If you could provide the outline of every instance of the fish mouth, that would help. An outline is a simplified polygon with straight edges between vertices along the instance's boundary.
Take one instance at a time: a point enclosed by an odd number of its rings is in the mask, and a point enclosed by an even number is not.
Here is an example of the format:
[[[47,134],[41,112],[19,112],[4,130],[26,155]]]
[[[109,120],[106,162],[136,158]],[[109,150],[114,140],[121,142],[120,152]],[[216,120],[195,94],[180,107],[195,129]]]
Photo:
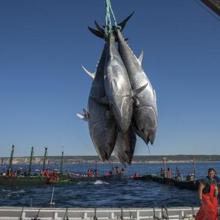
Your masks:
[[[134,119],[135,123],[135,128],[136,132],[144,141],[148,146],[149,143],[153,144],[155,140],[157,125],[157,117],[153,107],[149,106],[144,106],[135,111],[135,115]]]
[[[152,130],[150,130],[142,129],[140,133],[140,135],[146,144],[147,145],[148,145],[150,141],[151,145],[153,145],[155,138],[156,134],[155,136],[156,132]]]

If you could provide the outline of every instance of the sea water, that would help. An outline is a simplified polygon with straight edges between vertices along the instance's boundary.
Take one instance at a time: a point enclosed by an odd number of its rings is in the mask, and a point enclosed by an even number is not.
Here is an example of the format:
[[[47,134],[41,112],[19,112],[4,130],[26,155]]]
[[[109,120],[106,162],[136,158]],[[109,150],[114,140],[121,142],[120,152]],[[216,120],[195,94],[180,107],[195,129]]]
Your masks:
[[[197,192],[183,189],[179,189],[173,186],[165,185],[150,181],[136,181],[128,178],[123,180],[107,181],[97,180],[85,182],[85,181],[75,183],[67,185],[55,186],[54,191],[54,197],[55,207],[136,207],[155,207],[192,206],[198,206],[199,202]],[[52,194],[52,185],[37,186],[33,186],[22,186],[12,187],[0,186],[0,206],[30,206],[45,207],[49,206],[49,202]],[[93,164],[81,163],[79,164],[68,164],[64,165],[64,171],[85,174],[88,169],[97,169],[100,176],[105,174],[104,173],[116,166],[123,167],[119,164]],[[151,174],[159,174],[162,164],[150,164],[134,164],[125,168],[125,176],[129,177],[137,171],[140,175]],[[201,178],[207,176],[207,169],[210,167],[214,167],[220,174],[220,163],[218,162],[212,163],[198,163],[195,165],[197,178]],[[183,177],[193,172],[193,167],[191,163],[173,163],[166,166],[173,170],[173,175],[178,167]],[[13,169],[17,169],[21,168],[26,169],[28,165],[16,165]],[[59,164],[55,165],[49,165],[48,168],[55,169],[59,169]],[[42,167],[35,165],[33,167],[33,171]],[[0,169],[5,170],[7,166],[2,166]]]

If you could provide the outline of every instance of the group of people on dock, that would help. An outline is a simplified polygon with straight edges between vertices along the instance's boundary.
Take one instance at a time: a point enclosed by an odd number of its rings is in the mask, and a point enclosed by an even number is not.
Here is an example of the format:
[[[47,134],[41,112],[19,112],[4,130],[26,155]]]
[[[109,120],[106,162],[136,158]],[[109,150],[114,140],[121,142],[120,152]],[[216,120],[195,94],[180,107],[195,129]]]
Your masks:
[[[162,168],[161,168],[160,172],[160,176],[164,178],[172,178],[173,177],[172,172],[172,170],[168,167],[166,170]]]
[[[183,179],[183,178],[179,169],[178,168],[177,166],[175,172],[175,173],[174,175],[172,169],[168,167],[166,170],[163,168],[160,169],[160,177],[164,178],[168,178],[170,179],[174,178],[176,180],[182,181]],[[195,179],[195,174],[193,173],[191,173],[187,175],[186,178],[187,181],[194,181]]]
[[[123,175],[125,170],[123,169],[125,168],[119,168],[117,165],[116,167],[112,167],[112,169],[106,172],[105,175],[106,176],[119,175]]]

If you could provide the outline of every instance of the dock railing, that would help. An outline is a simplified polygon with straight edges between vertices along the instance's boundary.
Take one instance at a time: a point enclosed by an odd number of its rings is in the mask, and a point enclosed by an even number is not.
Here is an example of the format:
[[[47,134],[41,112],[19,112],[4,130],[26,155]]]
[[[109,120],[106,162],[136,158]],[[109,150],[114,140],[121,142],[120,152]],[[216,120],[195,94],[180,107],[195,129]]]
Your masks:
[[[0,220],[160,220],[164,219],[175,220],[192,220],[197,212],[199,208],[197,207],[189,207],[155,208],[37,208],[7,207],[0,207]]]

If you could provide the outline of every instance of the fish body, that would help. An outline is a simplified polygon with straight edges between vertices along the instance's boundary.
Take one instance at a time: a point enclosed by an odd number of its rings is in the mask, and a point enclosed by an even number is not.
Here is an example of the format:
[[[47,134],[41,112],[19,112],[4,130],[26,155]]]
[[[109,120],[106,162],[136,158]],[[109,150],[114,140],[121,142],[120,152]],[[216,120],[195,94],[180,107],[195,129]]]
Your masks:
[[[131,125],[127,132],[123,133],[124,132],[117,131],[117,137],[116,142],[114,148],[114,154],[119,160],[122,164],[131,164],[135,148],[136,142],[136,135],[132,126]],[[88,75],[94,80],[95,76],[96,75],[92,73],[83,67],[83,68]],[[88,113],[85,112],[85,109],[84,112],[85,118],[88,117]],[[84,117],[80,117],[83,119],[84,119]]]
[[[119,160],[122,164],[131,164],[133,157],[134,152],[136,143],[136,135],[132,125],[126,133],[119,132],[117,138],[116,143],[114,149],[114,153],[115,155]]]
[[[119,52],[126,68],[130,81],[132,89],[137,89],[147,84],[146,88],[144,90],[137,94],[135,98],[136,100],[133,111],[134,111],[134,126],[138,135],[144,140],[146,144],[150,143],[153,144],[155,138],[157,126],[157,118],[158,116],[156,98],[156,93],[152,86],[150,81],[144,71],[140,60],[136,57],[131,49],[128,45],[119,29],[115,30],[118,41]]]
[[[115,42],[115,38],[113,34],[109,34],[107,41],[108,46],[106,58],[105,62],[104,81],[106,95],[110,104],[111,109],[113,113],[120,131],[124,133],[129,129],[131,123],[131,119],[133,111],[133,104],[132,91],[130,83],[127,72],[120,55],[116,47]]]
[[[88,106],[89,116],[88,121],[90,136],[94,145],[99,156],[103,161],[108,160],[112,152],[115,145],[117,134],[116,123],[110,111],[108,103],[99,103],[99,100],[106,98],[104,83],[104,72],[106,55],[107,45],[105,45],[102,54],[101,58],[97,67],[97,69],[91,88],[88,101]]]

